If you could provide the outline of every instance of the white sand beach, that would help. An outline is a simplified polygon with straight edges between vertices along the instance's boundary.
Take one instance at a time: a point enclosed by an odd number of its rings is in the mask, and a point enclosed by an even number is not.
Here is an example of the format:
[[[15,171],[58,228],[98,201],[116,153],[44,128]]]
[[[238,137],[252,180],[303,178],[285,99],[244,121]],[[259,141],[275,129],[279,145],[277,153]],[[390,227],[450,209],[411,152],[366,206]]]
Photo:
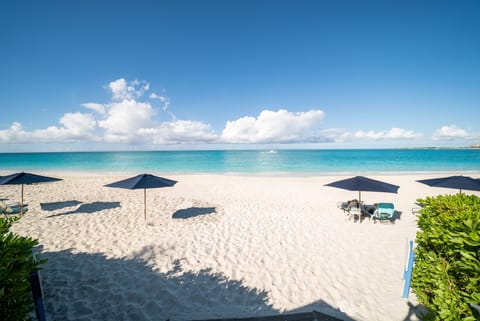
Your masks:
[[[147,191],[147,222],[143,216],[143,190],[127,190],[102,186],[130,176],[72,173],[54,173],[62,182],[25,186],[25,199],[31,209],[11,228],[16,233],[38,239],[40,256],[49,259],[41,272],[47,320],[186,320],[257,316],[317,310],[345,320],[391,321],[416,320],[414,309],[418,304],[411,293],[409,300],[403,299],[403,271],[406,259],[407,240],[416,237],[416,218],[411,211],[417,198],[442,194],[455,194],[456,190],[429,187],[414,181],[418,179],[448,176],[444,173],[381,175],[367,175],[372,178],[401,186],[397,194],[362,192],[364,203],[393,202],[398,213],[394,224],[372,223],[368,219],[360,223],[348,220],[346,215],[336,207],[336,202],[357,198],[359,193],[328,187],[322,185],[350,176],[311,176],[293,177],[214,175],[173,175],[155,174],[177,180],[178,184],[171,188],[152,189]],[[0,195],[13,201],[20,199],[20,186],[0,186]]]

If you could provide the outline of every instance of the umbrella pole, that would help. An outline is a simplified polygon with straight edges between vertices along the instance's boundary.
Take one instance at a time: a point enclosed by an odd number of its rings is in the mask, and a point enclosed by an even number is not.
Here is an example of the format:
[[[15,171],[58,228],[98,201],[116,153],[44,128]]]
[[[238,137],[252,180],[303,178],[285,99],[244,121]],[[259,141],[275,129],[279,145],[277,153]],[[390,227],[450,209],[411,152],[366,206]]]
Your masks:
[[[358,201],[359,211],[359,223],[361,223],[362,216],[361,209],[362,208],[361,203],[361,191],[359,191],[359,201],[358,199],[359,203]]]
[[[21,184],[21,215],[25,214],[24,213],[23,209],[24,197],[23,199],[24,193],[24,186],[25,185]]]
[[[146,222],[146,188],[144,188],[144,218]]]

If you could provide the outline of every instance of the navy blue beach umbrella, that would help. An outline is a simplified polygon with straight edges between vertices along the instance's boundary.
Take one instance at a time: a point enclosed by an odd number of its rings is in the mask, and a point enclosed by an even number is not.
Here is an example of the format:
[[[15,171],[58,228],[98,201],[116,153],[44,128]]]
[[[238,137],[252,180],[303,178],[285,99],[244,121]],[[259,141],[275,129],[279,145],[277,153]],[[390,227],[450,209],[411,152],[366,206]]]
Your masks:
[[[21,212],[23,215],[24,191],[24,185],[34,184],[39,183],[53,182],[62,180],[62,179],[44,176],[29,173],[21,172],[22,173],[17,173],[1,177],[0,180],[0,185],[21,185]]]
[[[392,193],[397,193],[399,186],[376,180],[361,176],[357,176],[350,178],[341,180],[330,183],[325,185],[326,186],[334,187],[352,191],[359,191],[359,201],[361,201],[361,191],[381,192]]]
[[[142,174],[137,176],[105,185],[107,187],[121,188],[128,189],[144,189],[144,216],[146,221],[146,189],[155,188],[172,187],[178,182],[176,181],[164,178],[149,174]]]
[[[439,187],[448,188],[459,189],[460,193],[462,192],[462,189],[469,190],[480,191],[480,179],[474,179],[470,177],[466,176],[459,175],[457,176],[452,176],[440,178],[429,179],[421,180],[417,180],[417,182],[425,184],[434,187]]]

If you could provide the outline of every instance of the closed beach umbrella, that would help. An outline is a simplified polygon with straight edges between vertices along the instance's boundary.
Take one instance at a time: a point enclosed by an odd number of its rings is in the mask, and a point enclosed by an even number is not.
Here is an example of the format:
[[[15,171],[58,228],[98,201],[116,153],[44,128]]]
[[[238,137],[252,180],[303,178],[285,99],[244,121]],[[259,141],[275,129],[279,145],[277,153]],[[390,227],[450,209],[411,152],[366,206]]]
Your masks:
[[[452,176],[440,178],[429,179],[421,180],[417,180],[417,182],[425,184],[434,187],[439,187],[448,188],[459,189],[460,193],[462,192],[462,189],[469,190],[480,191],[480,180],[471,178],[472,177],[458,175],[460,176]]]
[[[59,181],[62,179],[33,174],[29,173],[22,172],[20,173],[16,173],[11,175],[0,177],[0,185],[21,185],[21,214],[23,214],[24,189],[24,185],[34,184],[39,183],[52,182]]]
[[[175,185],[178,182],[176,181],[164,178],[149,174],[142,174],[137,176],[116,182],[105,185],[107,187],[111,187],[129,189],[144,189],[144,216],[146,221],[146,189],[155,188],[170,187]]]
[[[361,192],[364,191],[380,192],[393,193],[397,193],[399,186],[376,180],[360,176],[350,178],[333,182],[325,185],[326,186],[334,187],[352,191],[359,191],[359,201],[361,201]]]

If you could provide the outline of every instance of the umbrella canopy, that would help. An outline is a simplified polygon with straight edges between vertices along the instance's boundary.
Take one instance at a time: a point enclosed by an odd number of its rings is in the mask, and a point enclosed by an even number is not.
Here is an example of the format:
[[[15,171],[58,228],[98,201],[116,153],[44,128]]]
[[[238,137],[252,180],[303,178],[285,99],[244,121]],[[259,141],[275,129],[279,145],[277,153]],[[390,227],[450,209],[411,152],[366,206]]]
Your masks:
[[[146,221],[146,189],[155,188],[170,187],[176,185],[177,181],[172,180],[156,176],[149,174],[142,174],[137,176],[105,185],[107,187],[121,188],[128,189],[144,189],[144,216]]]
[[[380,192],[393,193],[397,193],[399,186],[376,180],[360,176],[350,178],[333,182],[325,185],[326,186],[334,187],[359,192],[359,201],[361,201],[361,192],[364,191]]]
[[[22,173],[17,173],[1,177],[0,180],[0,185],[21,185],[21,212],[23,215],[23,201],[24,189],[23,185],[33,184],[38,183],[53,182],[62,180],[62,179],[44,176],[29,173],[21,172]]]
[[[434,187],[439,187],[459,189],[461,194],[462,189],[469,190],[480,191],[480,179],[474,179],[467,176],[459,176],[453,176],[441,178],[429,179],[421,180],[417,180],[417,182],[425,184]]]

